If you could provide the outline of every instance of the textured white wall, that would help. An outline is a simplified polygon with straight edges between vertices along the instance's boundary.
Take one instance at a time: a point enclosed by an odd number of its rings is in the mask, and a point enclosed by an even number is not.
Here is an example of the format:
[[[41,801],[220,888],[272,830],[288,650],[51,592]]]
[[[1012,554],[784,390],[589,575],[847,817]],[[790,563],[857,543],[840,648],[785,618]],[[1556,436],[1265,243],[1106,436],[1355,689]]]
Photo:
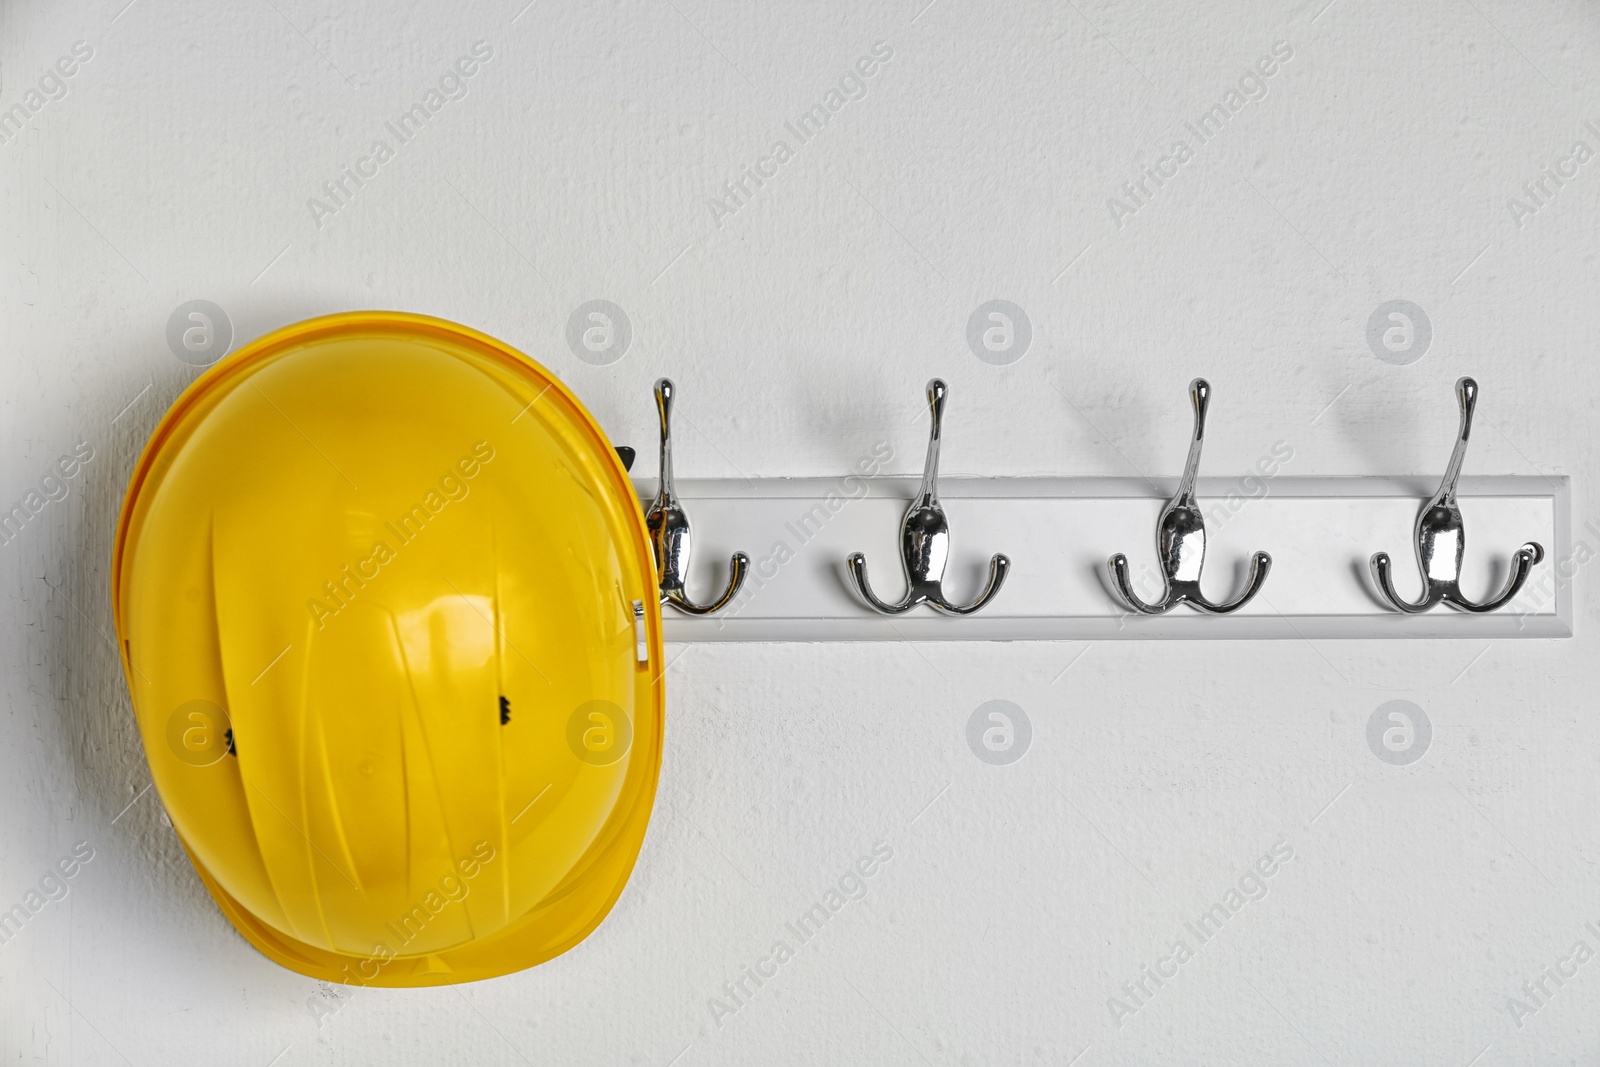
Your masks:
[[[1600,160],[1566,164],[1577,141],[1600,153],[1600,15],[1581,0],[1265,1],[720,4],[697,0],[424,3],[99,1],[0,5],[0,109],[21,105],[0,148],[1,503],[22,499],[80,441],[94,457],[1,553],[0,907],[18,902],[81,841],[94,855],[0,952],[0,1060],[52,1064],[678,1063],[1131,1064],[1578,1063],[1600,1055],[1600,962],[1565,963],[1578,940],[1600,953],[1595,604],[1587,570],[1576,574],[1578,636],[1566,641],[690,647],[671,669],[668,743],[656,816],[636,873],[611,918],[580,948],[530,972],[472,986],[422,991],[329,990],[273,965],[237,937],[206,896],[155,803],[112,644],[106,573],[116,512],[136,449],[194,371],[168,349],[168,316],[193,298],[224,308],[236,343],[324,311],[385,306],[441,315],[498,335],[559,371],[622,443],[652,440],[651,380],[668,372],[682,387],[680,474],[834,475],[887,436],[903,472],[921,463],[921,383],[937,372],[953,385],[946,471],[997,475],[1175,473],[1188,431],[1182,387],[1203,372],[1218,389],[1206,472],[1243,474],[1279,440],[1292,443],[1294,475],[1438,472],[1456,423],[1450,383],[1469,372],[1484,385],[1470,473],[1573,475],[1577,536],[1593,511]],[[894,852],[851,903],[728,1018],[707,1004],[878,841]],[[968,348],[968,316],[995,297],[1026,309],[1032,342],[1020,362],[994,367]],[[599,298],[625,309],[632,344],[608,366],[581,363],[564,340],[573,309]],[[1024,759],[995,767],[968,749],[968,717],[996,698],[1024,708],[1033,732]],[[1389,699],[1411,700],[1433,723],[1424,758],[1398,767],[1368,748],[1368,719]],[[1378,359],[1366,336],[1373,310],[1396,298],[1423,308],[1433,335],[1408,366]],[[404,146],[385,128],[481,40],[493,55]],[[1185,929],[1276,844],[1293,854],[1207,943]],[[785,130],[878,43],[893,54],[806,144]],[[393,158],[331,215],[307,203],[381,137]],[[1274,50],[1284,58],[1205,144],[1187,128]],[[782,138],[793,156],[742,205],[707,203]],[[1125,212],[1106,202],[1183,140],[1190,158]],[[1141,1005],[1122,990],[1182,938],[1193,955]],[[93,52],[59,88],[41,75],[82,40]],[[1558,164],[1577,174],[1534,202],[1522,187]],[[1535,1000],[1522,987],[1559,965],[1578,972]]]

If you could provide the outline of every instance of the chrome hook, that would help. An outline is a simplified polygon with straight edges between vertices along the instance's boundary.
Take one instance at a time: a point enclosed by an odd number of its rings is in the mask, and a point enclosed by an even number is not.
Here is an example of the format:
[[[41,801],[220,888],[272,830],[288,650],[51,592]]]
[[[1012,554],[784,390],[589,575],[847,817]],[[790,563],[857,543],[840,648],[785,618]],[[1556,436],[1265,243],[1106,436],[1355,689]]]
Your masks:
[[[870,607],[885,615],[899,615],[924,602],[946,615],[970,615],[982,609],[998,592],[1009,570],[1010,558],[998,553],[992,557],[987,585],[975,602],[963,608],[952,604],[943,596],[942,580],[949,557],[949,525],[937,494],[938,465],[943,411],[947,389],[946,382],[935,378],[928,383],[927,394],[931,417],[930,435],[921,488],[906,511],[901,530],[902,563],[908,587],[905,597],[898,604],[888,604],[877,597],[870,588],[864,554],[856,551],[846,561],[857,594]]]
[[[729,583],[722,595],[710,604],[702,605],[689,600],[683,588],[691,552],[691,532],[689,518],[675,494],[672,460],[670,420],[674,386],[668,378],[660,378],[654,386],[660,424],[659,489],[645,516],[657,569],[661,604],[670,604],[682,612],[695,615],[709,615],[721,610],[735,597],[742,586],[749,566],[749,557],[743,552],[735,552],[731,558]]]
[[[1185,601],[1196,609],[1213,614],[1231,613],[1247,604],[1263,586],[1272,565],[1269,553],[1258,551],[1252,557],[1246,588],[1232,601],[1217,605],[1201,594],[1199,582],[1204,560],[1206,538],[1203,515],[1198,505],[1195,486],[1204,437],[1210,387],[1206,379],[1196,378],[1190,384],[1190,396],[1194,409],[1193,434],[1184,472],[1176,492],[1159,515],[1157,535],[1158,561],[1164,574],[1164,591],[1158,604],[1147,604],[1133,592],[1127,557],[1119,552],[1108,560],[1117,592],[1135,612],[1152,615],[1165,613]]]
[[[1514,553],[1511,573],[1503,590],[1488,601],[1476,603],[1466,599],[1458,589],[1465,542],[1463,518],[1455,495],[1469,439],[1478,388],[1474,379],[1462,376],[1455,385],[1461,415],[1457,440],[1438,491],[1423,505],[1414,524],[1417,558],[1423,577],[1423,596],[1417,603],[1402,600],[1393,589],[1390,570],[1391,560],[1387,553],[1377,552],[1370,559],[1371,570],[1379,590],[1392,607],[1404,613],[1423,613],[1441,601],[1458,610],[1477,613],[1494,611],[1505,604],[1523,588],[1532,566],[1542,561],[1545,552],[1539,543],[1527,542]]]

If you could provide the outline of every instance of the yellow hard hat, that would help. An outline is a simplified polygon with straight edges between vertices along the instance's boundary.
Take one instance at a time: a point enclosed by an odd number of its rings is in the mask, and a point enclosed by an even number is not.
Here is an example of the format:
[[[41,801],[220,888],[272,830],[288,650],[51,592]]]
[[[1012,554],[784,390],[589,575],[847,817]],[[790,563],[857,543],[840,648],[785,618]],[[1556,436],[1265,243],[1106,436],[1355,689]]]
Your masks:
[[[555,376],[495,339],[445,321],[398,313],[351,313],[306,321],[263,337],[207,371],[180,396],[159,424],[134,471],[120,519],[112,576],[114,613],[128,683],[155,787],[202,880],[233,926],[270,959],[313,978],[385,986],[422,986],[482,979],[529,967],[571,948],[597,926],[620,894],[640,848],[659,776],[662,721],[660,606],[645,520],[622,463],[593,418]]]

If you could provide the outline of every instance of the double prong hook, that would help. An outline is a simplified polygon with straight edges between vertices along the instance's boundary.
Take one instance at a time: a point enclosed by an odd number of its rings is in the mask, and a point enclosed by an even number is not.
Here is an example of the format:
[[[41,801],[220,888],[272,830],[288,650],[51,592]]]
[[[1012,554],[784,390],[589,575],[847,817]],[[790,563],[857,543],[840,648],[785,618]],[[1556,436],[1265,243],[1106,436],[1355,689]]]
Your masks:
[[[688,598],[684,590],[684,582],[691,554],[691,530],[688,516],[675,494],[671,442],[671,409],[675,387],[670,379],[661,378],[654,385],[660,425],[659,489],[646,513],[646,523],[656,564],[661,603],[693,615],[710,615],[726,607],[738,593],[746,576],[750,561],[744,552],[734,552],[730,564],[730,580],[724,592],[710,604],[696,604]]]
[[[1469,439],[1478,390],[1476,380],[1462,376],[1455,385],[1461,413],[1458,435],[1448,466],[1437,492],[1421,507],[1414,526],[1417,558],[1424,582],[1422,598],[1415,603],[1400,599],[1391,582],[1391,558],[1384,552],[1375,553],[1370,561],[1373,577],[1382,596],[1396,610],[1407,613],[1421,613],[1442,602],[1458,610],[1476,613],[1493,612],[1517,595],[1525,583],[1532,566],[1543,560],[1544,550],[1537,542],[1527,542],[1513,554],[1512,571],[1503,590],[1488,601],[1477,603],[1466,599],[1458,589],[1465,544],[1463,517],[1456,499],[1457,487]]]
[[[1210,388],[1206,379],[1196,378],[1190,384],[1190,395],[1194,410],[1193,434],[1184,472],[1176,492],[1159,515],[1157,535],[1158,561],[1164,574],[1164,590],[1160,602],[1151,605],[1138,598],[1133,589],[1126,555],[1119,553],[1111,557],[1108,564],[1118,593],[1132,610],[1148,615],[1163,614],[1184,601],[1200,611],[1216,614],[1228,614],[1246,605],[1260,589],[1270,572],[1271,556],[1258,550],[1252,557],[1246,588],[1231,602],[1216,604],[1205,597],[1199,588],[1206,543],[1204,519],[1197,502],[1196,481],[1203,444]]]
[[[901,533],[901,556],[908,587],[905,598],[893,605],[878,598],[870,588],[864,554],[857,551],[848,557],[847,564],[856,592],[869,607],[885,615],[899,615],[922,603],[948,615],[970,615],[982,609],[998,592],[1009,570],[1010,558],[997,552],[991,559],[987,585],[974,603],[963,607],[951,604],[942,593],[942,582],[949,556],[949,525],[937,494],[938,465],[943,411],[947,389],[946,382],[935,378],[928,383],[927,394],[931,417],[930,435],[921,487],[904,516]]]

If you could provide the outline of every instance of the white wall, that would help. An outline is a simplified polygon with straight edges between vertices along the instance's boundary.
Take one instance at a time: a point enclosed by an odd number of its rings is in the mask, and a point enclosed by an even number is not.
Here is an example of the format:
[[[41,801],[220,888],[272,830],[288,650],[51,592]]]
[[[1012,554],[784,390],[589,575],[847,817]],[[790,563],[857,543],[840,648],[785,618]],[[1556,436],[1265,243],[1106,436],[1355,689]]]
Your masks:
[[[670,373],[681,387],[680,475],[832,475],[888,435],[904,473],[921,463],[921,384],[936,372],[952,383],[945,470],[987,475],[1175,473],[1188,434],[1183,385],[1202,372],[1217,386],[1206,472],[1243,474],[1279,440],[1292,443],[1294,475],[1427,474],[1442,469],[1456,421],[1450,383],[1469,372],[1484,386],[1469,473],[1573,475],[1577,535],[1593,509],[1598,160],[1520,220],[1506,202],[1580,140],[1600,152],[1600,16],[1579,0],[1183,4],[1005,2],[718,4],[698,0],[249,3],[97,2],[0,6],[0,107],[9,108],[78,40],[94,54],[0,151],[1,502],[21,498],[78,441],[95,449],[89,467],[0,554],[4,662],[0,749],[0,906],[16,902],[80,840],[95,857],[0,953],[0,1061],[57,1064],[651,1063],[1129,1064],[1589,1063],[1600,1049],[1600,962],[1588,962],[1531,1015],[1506,1002],[1600,928],[1595,613],[1588,571],[1577,574],[1577,637],[1561,641],[693,646],[671,668],[668,743],[656,816],[637,870],[614,914],[576,951],[529,972],[473,986],[400,992],[329,990],[269,963],[233,932],[203,891],[154,800],[112,644],[106,573],[117,508],[135,454],[165,406],[196,373],[168,350],[167,318],[192,298],[224,307],[238,344],[281,324],[333,310],[386,306],[445,316],[502,337],[563,374],[620,442],[650,445],[652,379]],[[878,840],[895,854],[853,902],[731,1018],[714,1021],[707,1002]],[[306,203],[480,39],[494,57],[347,205],[317,225]],[[706,203],[881,40],[894,56],[746,205],[718,217]],[[1020,363],[992,367],[968,350],[968,315],[997,296],[1027,310],[1033,342]],[[611,366],[580,363],[563,340],[569,314],[591,298],[625,308],[634,340]],[[1023,760],[992,767],[967,748],[967,718],[993,698],[1025,708],[1034,736]],[[1365,336],[1373,309],[1394,298],[1423,307],[1434,332],[1425,356],[1404,367],[1377,359]],[[1368,749],[1368,718],[1392,698],[1423,707],[1434,728],[1424,759],[1395,767]],[[1280,838],[1294,854],[1208,944],[1184,929]],[[1278,41],[1293,54],[1208,144],[1185,130]],[[1194,157],[1119,227],[1106,200],[1181,137]],[[1181,937],[1195,957],[1120,1026],[1106,1002]],[[1219,538],[1223,563],[1253,548]]]

